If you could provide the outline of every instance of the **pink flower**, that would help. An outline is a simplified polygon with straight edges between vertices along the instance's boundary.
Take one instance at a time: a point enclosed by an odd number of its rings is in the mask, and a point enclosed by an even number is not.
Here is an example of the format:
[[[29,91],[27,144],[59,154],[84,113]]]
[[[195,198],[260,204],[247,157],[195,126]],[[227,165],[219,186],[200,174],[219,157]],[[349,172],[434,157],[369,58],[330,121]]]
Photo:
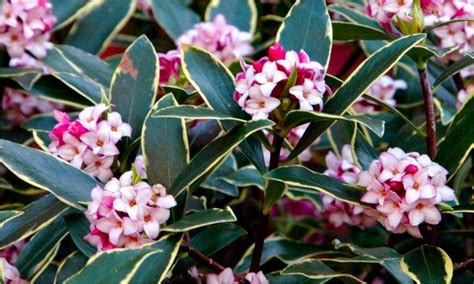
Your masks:
[[[109,133],[110,141],[115,144],[123,137],[131,137],[132,130],[130,125],[126,123],[123,123],[122,119],[120,114],[115,112],[108,114],[106,122],[105,120],[101,121],[98,125],[99,132],[103,130],[108,133]]]
[[[172,50],[165,53],[158,53],[158,55],[160,66],[160,84],[169,84],[175,82],[178,78],[180,73],[181,63],[180,53],[179,50]]]
[[[92,151],[86,150],[83,156],[83,160],[86,166],[83,170],[87,173],[98,178],[104,182],[110,179],[113,175],[113,174],[110,168],[113,164],[114,158],[113,156],[106,156],[102,157],[100,156],[94,155]]]
[[[108,107],[104,104],[99,104],[97,105],[92,107],[88,107],[83,110],[79,115],[79,119],[78,120],[86,129],[90,131],[94,131],[97,129],[97,125],[100,118],[101,118],[102,114],[107,108]]]
[[[434,225],[438,224],[441,220],[441,215],[438,209],[434,206],[434,202],[427,200],[422,200],[417,203],[409,212],[408,217],[412,226],[417,226],[423,222]]]
[[[227,64],[238,59],[242,56],[247,56],[252,54],[254,50],[250,43],[252,37],[250,33],[240,31],[235,26],[229,25],[223,15],[217,15],[211,22],[199,23],[195,25],[193,29],[189,30],[178,38],[177,43],[178,46],[185,44],[197,46],[205,49],[217,56],[221,61]]]
[[[250,272],[245,275],[245,279],[251,284],[269,284],[269,282],[266,278],[264,274],[260,271],[258,273]]]
[[[226,268],[220,273],[218,275],[210,273],[206,275],[206,284],[236,284],[238,283],[235,279],[231,268]]]
[[[142,179],[147,179],[147,174],[145,166],[145,163],[143,155],[138,155],[135,159],[133,164],[134,164],[135,167],[139,174]]]
[[[11,264],[15,264],[19,255],[23,249],[26,245],[26,241],[20,241],[18,242],[5,248],[1,250],[0,251],[0,258],[3,258]]]
[[[5,47],[10,57],[10,66],[22,67],[20,66],[43,67],[37,60],[46,56],[48,50],[54,46],[49,41],[50,34],[49,31],[56,22],[56,18],[52,13],[52,6],[49,2],[36,0],[30,1],[6,0],[1,4],[0,19],[0,45]]]
[[[260,119],[264,119],[268,118],[270,112],[276,109],[280,104],[280,100],[276,98],[266,96],[262,94],[261,90],[257,87],[252,87],[249,93],[249,99],[247,100],[243,109],[249,114],[252,115],[252,119],[256,120]]]
[[[264,64],[261,72],[257,73],[254,77],[255,81],[260,84],[260,88],[261,92],[264,96],[269,97],[277,84],[279,82],[287,79],[287,75],[283,72],[278,70],[277,63],[268,61]]]
[[[401,80],[393,80],[390,76],[384,75],[370,86],[368,93],[373,96],[383,101],[389,105],[394,106],[396,105],[396,100],[395,102],[394,96],[397,90],[402,89],[406,89],[407,85],[405,81]],[[360,98],[353,106],[355,110],[359,113],[363,114],[375,111],[380,110],[380,106],[364,98]]]
[[[428,199],[432,198],[436,196],[436,191],[434,186],[429,182],[428,177],[428,172],[425,170],[419,170],[416,174],[412,175],[405,175],[402,180],[406,193],[405,199],[408,204],[415,202],[421,198]]]
[[[111,133],[106,129],[102,129],[96,132],[89,132],[81,135],[81,139],[85,144],[91,148],[94,155],[114,156],[120,153],[114,142],[111,141]]]
[[[8,262],[5,258],[0,257],[0,271],[2,271],[0,282],[7,284],[27,284],[28,282],[20,278],[20,274],[16,267],[15,267]]]
[[[64,145],[58,147],[56,154],[61,158],[71,163],[75,168],[81,168],[83,161],[83,156],[88,146],[84,144],[75,137],[69,133],[65,131],[63,138]]]
[[[323,93],[319,92],[315,87],[314,82],[308,79],[305,79],[304,84],[291,87],[289,91],[293,96],[299,100],[300,109],[304,110],[308,110],[312,111],[314,106],[318,106],[318,109],[322,109],[323,103]]]
[[[170,217],[170,213],[169,209],[176,206],[176,202],[172,196],[166,194],[166,189],[160,185],[155,185],[152,187],[146,182],[138,182],[132,185],[133,173],[130,171],[123,174],[119,179],[113,178],[107,183],[104,188],[98,186],[92,190],[91,194],[92,200],[85,214],[91,225],[91,231],[84,238],[89,242],[100,250],[106,250],[116,248],[134,248],[157,239],[159,235],[161,225],[165,223]]]

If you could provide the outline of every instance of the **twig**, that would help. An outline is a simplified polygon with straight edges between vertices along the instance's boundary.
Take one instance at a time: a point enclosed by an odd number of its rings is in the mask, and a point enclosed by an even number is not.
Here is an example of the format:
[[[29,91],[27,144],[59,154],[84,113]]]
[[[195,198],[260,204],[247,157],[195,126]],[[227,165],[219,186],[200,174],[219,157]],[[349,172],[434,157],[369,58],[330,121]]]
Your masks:
[[[429,81],[428,76],[426,65],[420,69],[418,69],[422,91],[423,95],[426,119],[427,137],[427,142],[428,154],[432,160],[436,154],[436,133],[435,110],[433,100],[433,96]]]
[[[460,263],[459,263],[454,266],[454,271],[457,272],[461,272],[468,271],[474,268],[474,258],[472,258]]]
[[[261,202],[261,212],[258,225],[258,230],[251,262],[250,271],[254,272],[258,272],[260,269],[260,264],[261,256],[263,251],[263,247],[268,225],[269,219],[269,214],[264,214],[264,202],[266,196],[262,195]],[[269,170],[271,171],[279,166],[280,156],[281,149],[285,138],[275,133],[273,137],[273,141],[272,145],[274,149],[274,153],[273,151],[270,158]]]
[[[225,267],[196,249],[190,245],[185,241],[182,241],[181,246],[181,247],[184,251],[188,252],[191,257],[201,263],[209,267],[210,268],[220,272],[224,270],[226,268]]]

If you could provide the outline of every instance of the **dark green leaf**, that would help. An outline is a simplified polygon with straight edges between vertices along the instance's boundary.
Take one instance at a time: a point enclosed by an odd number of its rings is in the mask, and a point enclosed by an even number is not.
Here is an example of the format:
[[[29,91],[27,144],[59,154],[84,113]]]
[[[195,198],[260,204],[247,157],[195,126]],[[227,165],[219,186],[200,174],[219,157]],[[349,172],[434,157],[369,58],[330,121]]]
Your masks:
[[[371,162],[379,157],[380,153],[371,145],[369,143],[359,130],[355,126],[354,131],[352,138],[351,145],[355,155],[354,160],[356,164],[364,170],[368,170]]]
[[[8,211],[0,211],[0,224],[2,223],[8,219],[22,212],[18,211],[10,210]],[[2,187],[0,186],[0,188],[4,188]]]
[[[332,21],[333,37],[333,41],[341,41],[364,40],[390,40],[394,38],[392,36],[384,32],[379,29],[376,29],[370,26],[367,26],[355,23]]]
[[[103,50],[109,44],[112,39],[128,21],[135,9],[136,1],[130,0],[104,0],[93,6],[93,9],[86,15],[78,20],[73,26],[66,40],[66,44],[75,46],[89,53],[96,54]]]
[[[65,221],[66,221],[69,233],[74,242],[77,247],[85,256],[90,257],[94,255],[98,250],[83,238],[90,232],[90,223],[87,219],[83,214],[73,214],[71,215],[65,216]]]
[[[212,0],[207,8],[205,17],[206,21],[210,21],[220,14],[224,15],[227,21],[227,23],[237,27],[239,30],[248,32],[252,34],[255,33],[257,22],[257,9],[255,4],[255,0]]]
[[[249,136],[254,133],[265,128],[272,126],[273,122],[266,120],[260,120],[258,121],[253,121],[237,126],[213,141],[196,154],[187,167],[180,174],[170,189],[171,193],[176,195],[190,185],[199,179],[211,173],[219,163],[224,158],[231,153],[233,149]]]
[[[179,106],[174,106],[161,109],[156,112],[151,116],[156,117],[168,117],[175,118],[198,119],[203,119],[226,120],[231,120],[240,122],[244,122],[245,120],[231,116],[227,114],[216,111],[208,108],[189,105],[183,105]]]
[[[159,63],[153,46],[146,36],[140,36],[132,45],[128,47],[122,57],[122,59],[113,76],[110,89],[111,94],[110,101],[114,106],[114,110],[121,114],[123,120],[131,125],[132,129],[132,140],[140,136],[143,123],[149,110],[152,106],[156,98],[159,76]]]
[[[401,261],[401,266],[402,270],[418,283],[436,284],[445,283],[447,284],[451,282],[453,274],[453,264],[450,258],[445,251],[438,247],[428,245],[424,245],[405,254]]]
[[[0,78],[8,78],[13,80],[19,84],[20,86],[26,90],[30,90],[35,83],[41,76],[41,72],[37,70],[32,69],[18,68],[0,68]]]
[[[404,54],[410,50],[414,46],[427,36],[423,34],[416,34],[402,37],[390,43],[373,54],[360,65],[342,85],[325,105],[324,110],[325,113],[340,115],[344,113],[369,87],[373,82],[382,76],[396,64]],[[289,156],[287,160],[291,160],[304,150],[332,124],[332,122],[311,123],[304,135]]]
[[[221,177],[228,175],[228,174],[236,172],[237,168],[237,164],[233,155],[229,155],[217,169],[208,177],[200,184],[201,187],[217,191],[230,196],[235,197],[239,196],[239,191],[235,185],[224,180]]]
[[[315,190],[329,195],[339,200],[358,205],[360,205],[360,200],[362,192],[353,188],[345,186],[345,184],[338,180],[316,172],[310,170],[302,166],[284,166],[270,172],[264,176],[266,178],[283,182],[291,186],[306,188]]]
[[[256,186],[261,189],[265,188],[264,187],[264,180],[261,174],[260,174],[254,167],[251,166],[247,167],[241,168],[237,171],[221,178],[226,181],[239,187]]]
[[[122,281],[126,283],[131,280],[137,270],[146,259],[162,252],[161,250],[154,249],[150,247],[144,247],[139,249],[129,249],[113,250],[99,253],[91,257],[83,269],[66,280],[65,283],[72,284],[79,284],[86,283],[90,284],[109,283],[121,283]],[[114,267],[110,267],[112,263]]]
[[[68,206],[58,200],[52,195],[48,195],[24,207],[23,213],[9,219],[1,224],[0,229],[0,249],[26,238],[33,234],[37,231],[47,226],[65,210],[66,210]]]
[[[161,109],[178,104],[170,93],[162,98],[150,111],[147,117],[143,128],[142,135],[141,145],[147,171],[148,180],[153,184],[161,184],[169,189],[173,183],[189,162],[189,152],[186,129],[183,119],[177,118],[172,118],[154,117],[152,114]]]
[[[447,169],[451,176],[453,176],[461,166],[471,151],[474,147],[474,129],[471,124],[474,120],[474,98],[472,95],[469,99],[458,112],[450,126],[444,139],[439,145],[437,154],[434,160]]]
[[[234,87],[234,78],[228,69],[214,56],[204,50],[193,47],[186,47],[183,53],[183,69],[187,78],[192,84],[209,107],[219,112],[238,118],[246,120],[251,119],[233,99]],[[262,173],[266,171],[261,144],[255,138],[251,137],[239,145],[246,156],[256,167]],[[222,125],[227,131],[236,125],[236,122],[230,121],[222,121]]]
[[[435,57],[442,57],[458,48],[458,46],[454,46],[446,48],[440,48],[424,46],[416,46],[406,54],[411,57],[416,63],[421,64],[425,64],[430,58]]]
[[[300,0],[293,5],[281,26],[277,34],[276,41],[281,43],[284,48],[298,52],[302,49],[308,54],[311,59],[318,62],[327,68],[331,51],[332,41],[332,28],[329,15],[326,6],[325,1],[321,0]]]
[[[46,132],[50,132],[58,122],[57,121],[54,117],[54,115],[50,113],[42,113],[44,114],[39,114],[32,116],[25,121],[21,124],[22,127],[28,130],[34,130]],[[77,118],[79,116],[76,114],[67,114],[71,117],[71,121]]]
[[[281,271],[281,274],[286,275],[300,275],[312,279],[339,279],[344,280],[344,283],[365,283],[354,276],[349,274],[337,272],[333,270],[328,266],[318,260],[311,259],[296,263],[291,264]]]
[[[182,104],[187,100],[192,98],[198,95],[197,91],[192,91],[188,92],[188,91],[182,88],[175,86],[164,85],[160,85],[160,88],[163,89],[163,93],[165,94],[172,93],[178,103],[178,104]]]
[[[15,265],[19,271],[23,279],[31,280],[41,273],[41,272],[53,259],[59,247],[61,240],[67,235],[66,225],[63,218],[60,216],[54,220],[54,221],[31,238],[21,252],[16,261]]]
[[[88,257],[84,256],[81,252],[75,251],[64,259],[60,265],[58,269],[54,283],[60,284],[64,283],[65,280],[75,274],[79,271],[84,267],[88,260]]]
[[[53,13],[57,20],[53,29],[56,30],[69,24],[83,13],[85,12],[84,10],[92,8],[91,5],[97,5],[93,2],[89,2],[86,0],[70,0],[66,1],[62,0],[51,0],[50,2],[52,5]]]
[[[436,80],[433,85],[433,89],[434,91],[444,82],[449,78],[459,72],[466,67],[467,67],[474,64],[474,53],[467,53],[466,55],[452,64],[442,72]]]
[[[269,214],[271,209],[276,202],[284,195],[288,188],[287,184],[282,182],[270,179],[269,181],[268,179],[265,189],[265,197],[263,207],[263,213],[265,214]]]
[[[0,161],[19,178],[32,185],[50,192],[60,200],[71,206],[80,209],[84,208],[78,203],[91,200],[90,193],[93,188],[97,186],[96,180],[84,172],[72,166],[68,163],[54,156],[29,147],[14,143],[4,140],[0,140]]]
[[[227,206],[225,209],[221,209],[217,208],[201,211],[199,211],[183,217],[183,218],[176,222],[170,225],[163,228],[162,231],[171,232],[183,232],[192,230],[198,228],[215,224],[221,223],[234,222],[237,220],[231,208]]]
[[[335,4],[328,7],[329,12],[330,11],[335,12],[341,15],[348,20],[357,24],[369,27],[380,30],[381,32],[385,31],[383,29],[377,22],[370,18],[366,15],[361,13],[355,9],[349,7],[344,5]]]
[[[154,15],[155,19],[159,24],[167,33],[174,41],[185,32],[193,28],[193,25],[200,22],[199,16],[187,6],[187,4],[182,1],[156,0],[151,0]]]

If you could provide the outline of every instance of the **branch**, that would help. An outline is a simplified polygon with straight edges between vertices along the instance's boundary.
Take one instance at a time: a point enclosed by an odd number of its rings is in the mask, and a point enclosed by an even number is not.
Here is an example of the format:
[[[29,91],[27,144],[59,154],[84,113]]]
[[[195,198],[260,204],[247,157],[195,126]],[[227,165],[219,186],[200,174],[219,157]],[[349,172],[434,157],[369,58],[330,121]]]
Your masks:
[[[474,267],[474,258],[472,258],[465,261],[455,265],[454,267],[454,271],[457,272],[462,272],[472,270]]]
[[[184,251],[188,252],[190,256],[199,262],[207,266],[212,269],[220,272],[224,270],[226,268],[225,267],[215,261],[187,243],[186,241],[182,241],[181,246],[181,247]]]
[[[432,160],[436,154],[436,131],[435,110],[433,100],[433,96],[429,81],[428,76],[426,65],[420,69],[418,69],[422,91],[423,95],[426,119],[427,137],[427,142],[428,154]]]

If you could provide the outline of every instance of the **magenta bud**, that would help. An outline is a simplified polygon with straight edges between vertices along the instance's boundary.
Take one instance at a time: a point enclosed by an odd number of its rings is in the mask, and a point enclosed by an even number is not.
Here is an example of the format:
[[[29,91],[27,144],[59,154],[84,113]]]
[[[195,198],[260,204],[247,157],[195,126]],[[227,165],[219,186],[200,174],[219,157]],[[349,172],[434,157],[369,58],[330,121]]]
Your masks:
[[[410,164],[410,165],[406,167],[405,172],[408,174],[414,174],[418,171],[418,167],[416,165]]]

